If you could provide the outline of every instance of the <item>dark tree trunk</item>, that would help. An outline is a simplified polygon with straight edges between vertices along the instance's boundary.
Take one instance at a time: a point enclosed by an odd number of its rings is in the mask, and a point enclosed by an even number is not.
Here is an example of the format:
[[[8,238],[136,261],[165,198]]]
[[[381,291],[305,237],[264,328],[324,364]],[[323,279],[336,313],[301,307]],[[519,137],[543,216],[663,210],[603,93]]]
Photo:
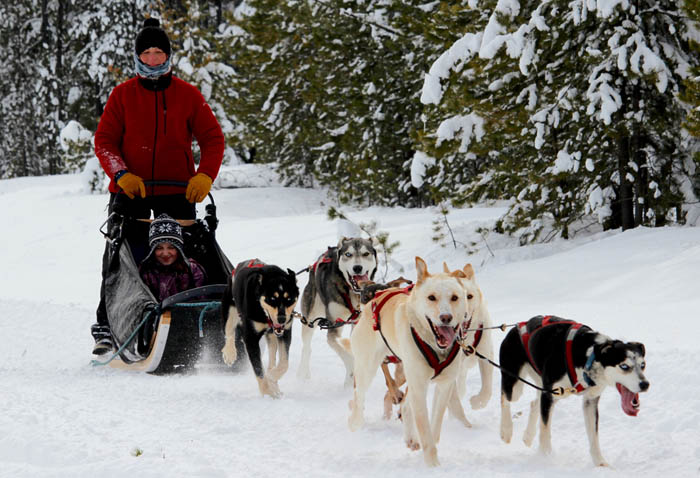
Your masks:
[[[629,145],[630,139],[626,134],[622,134],[618,139],[618,162],[617,166],[620,184],[619,189],[618,201],[619,205],[619,223],[623,230],[634,228],[635,226],[633,210],[633,186],[627,178],[628,163],[630,158],[629,151]]]

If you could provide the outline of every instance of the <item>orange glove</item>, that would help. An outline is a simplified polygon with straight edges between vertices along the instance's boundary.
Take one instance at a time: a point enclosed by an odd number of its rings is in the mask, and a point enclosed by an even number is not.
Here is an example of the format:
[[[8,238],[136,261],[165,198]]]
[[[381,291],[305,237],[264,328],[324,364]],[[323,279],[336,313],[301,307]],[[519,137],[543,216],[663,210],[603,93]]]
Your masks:
[[[138,176],[132,173],[126,172],[116,181],[118,185],[130,199],[134,199],[135,195],[139,194],[143,198],[145,198],[146,193],[144,181]]]
[[[212,184],[212,179],[204,173],[198,173],[190,179],[186,191],[186,199],[191,203],[203,201],[210,191]]]

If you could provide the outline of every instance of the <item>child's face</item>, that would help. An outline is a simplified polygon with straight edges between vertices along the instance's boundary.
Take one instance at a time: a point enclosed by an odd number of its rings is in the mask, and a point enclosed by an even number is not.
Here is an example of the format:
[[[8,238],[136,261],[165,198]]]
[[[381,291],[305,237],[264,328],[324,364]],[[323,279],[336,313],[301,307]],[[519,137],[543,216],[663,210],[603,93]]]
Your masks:
[[[171,265],[177,260],[178,256],[178,249],[168,242],[164,242],[157,245],[154,253],[157,261],[161,264],[165,266]]]

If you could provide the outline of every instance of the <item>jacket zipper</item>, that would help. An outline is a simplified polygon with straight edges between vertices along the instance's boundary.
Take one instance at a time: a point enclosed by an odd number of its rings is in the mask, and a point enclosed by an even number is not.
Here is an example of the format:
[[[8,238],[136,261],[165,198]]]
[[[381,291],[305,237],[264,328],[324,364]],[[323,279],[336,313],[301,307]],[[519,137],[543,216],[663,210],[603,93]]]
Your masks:
[[[155,100],[155,120],[154,139],[153,143],[152,164],[152,168],[151,179],[155,181],[155,171],[156,151],[157,141],[158,119],[158,105],[157,92],[158,91],[154,92]],[[154,195],[154,185],[151,185],[151,195]]]
[[[167,135],[167,107],[165,94],[165,90],[163,90],[162,93],[163,102],[164,116],[164,135]]]

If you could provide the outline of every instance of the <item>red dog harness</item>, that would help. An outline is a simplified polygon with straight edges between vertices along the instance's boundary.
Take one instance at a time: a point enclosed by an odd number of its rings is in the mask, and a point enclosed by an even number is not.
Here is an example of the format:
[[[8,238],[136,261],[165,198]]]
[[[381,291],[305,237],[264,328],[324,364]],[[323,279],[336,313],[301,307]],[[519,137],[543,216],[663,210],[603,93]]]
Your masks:
[[[435,373],[432,378],[433,379],[437,377],[440,373],[452,363],[458,354],[461,347],[459,343],[455,340],[452,347],[444,360],[440,361],[436,352],[428,344],[423,341],[413,327],[411,327],[411,333],[416,344],[428,363]]]
[[[323,253],[321,257],[313,264],[310,267],[313,271],[315,273],[319,264],[329,263],[333,261],[332,260],[331,258],[328,254],[328,249],[327,251]]]
[[[569,324],[565,345],[565,353],[568,377],[577,393],[581,392],[587,388],[585,384],[579,381],[575,370],[573,359],[573,342],[574,338],[578,332],[584,325],[573,321],[558,319],[553,319],[552,316],[545,316],[539,326],[528,333],[527,326],[528,322],[520,322],[517,326],[524,349],[529,362],[538,375],[542,374],[536,365],[529,349],[529,341],[532,336],[547,326],[561,324]],[[592,363],[593,354],[587,361],[585,369],[589,369]],[[593,385],[592,381],[584,374],[584,380],[589,385]]]
[[[335,324],[348,324],[355,325],[359,319],[360,311],[354,308],[351,298],[347,292],[337,288],[338,292],[342,297],[346,307],[351,313],[347,319],[337,318],[335,320]],[[332,262],[332,259],[329,255],[330,249],[321,255],[319,259],[309,267],[315,274],[319,265],[320,264],[327,264]]]
[[[424,341],[420,337],[413,327],[411,327],[411,334],[418,348],[430,366],[434,371],[433,379],[436,377],[453,362],[459,351],[460,347],[459,343],[455,341],[446,358],[441,361],[435,351]],[[409,286],[399,289],[391,289],[378,292],[372,302],[372,310],[374,322],[373,329],[379,332],[387,347],[392,353],[394,357],[388,357],[389,362],[394,363],[398,360],[401,361],[392,349],[381,331],[381,324],[380,313],[385,304],[393,297],[399,294],[409,295],[415,284],[410,284]]]
[[[265,266],[266,264],[256,258],[251,260],[247,263],[239,267],[239,269],[252,268],[261,268]],[[231,276],[234,277],[236,272],[236,271],[235,267],[232,271]]]
[[[372,311],[374,323],[373,324],[373,330],[378,331],[388,349],[391,351],[392,355],[387,357],[390,363],[397,363],[401,361],[400,359],[391,348],[385,338],[381,330],[380,312],[389,299],[399,294],[409,294],[414,286],[414,284],[413,284],[401,289],[388,289],[377,293],[372,301]]]

